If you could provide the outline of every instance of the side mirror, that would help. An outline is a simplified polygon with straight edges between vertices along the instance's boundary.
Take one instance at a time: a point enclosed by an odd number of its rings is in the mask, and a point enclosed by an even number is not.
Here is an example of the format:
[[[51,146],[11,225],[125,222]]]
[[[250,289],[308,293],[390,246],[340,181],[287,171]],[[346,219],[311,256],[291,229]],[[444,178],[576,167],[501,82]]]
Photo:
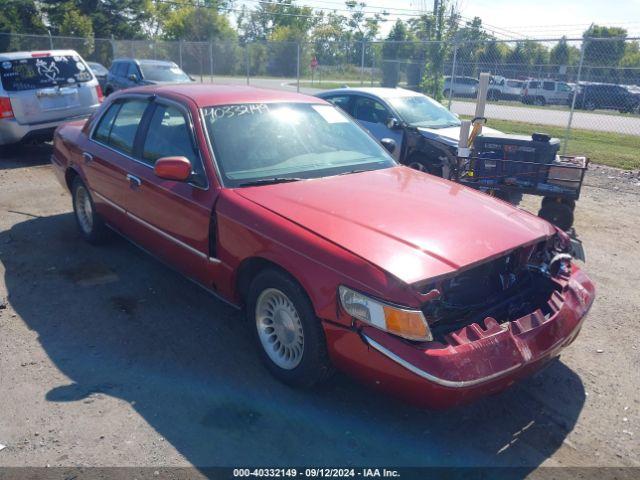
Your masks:
[[[136,74],[131,74],[127,76],[130,81],[137,82],[138,80],[138,78]]]
[[[162,179],[178,181],[182,182],[187,180],[191,177],[192,167],[190,161],[184,157],[164,157],[159,159],[155,162],[154,169],[155,175]]]
[[[400,123],[398,119],[394,117],[389,117],[387,120],[386,125],[389,129],[393,130],[401,128],[400,127]]]
[[[380,141],[383,147],[392,155],[396,148],[396,141],[390,138],[384,138],[380,140]]]

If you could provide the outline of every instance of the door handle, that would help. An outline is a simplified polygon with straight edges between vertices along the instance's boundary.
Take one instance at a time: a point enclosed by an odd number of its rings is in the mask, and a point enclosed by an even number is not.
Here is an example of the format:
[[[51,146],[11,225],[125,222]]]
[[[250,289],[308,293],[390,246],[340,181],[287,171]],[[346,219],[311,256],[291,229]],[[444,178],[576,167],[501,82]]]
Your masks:
[[[129,174],[127,174],[126,177],[129,181],[131,185],[132,186],[136,185],[134,186],[138,187],[141,185],[142,181],[137,177],[133,175]]]
[[[93,159],[93,155],[87,152],[83,152],[82,156],[84,160],[85,164],[89,164]]]

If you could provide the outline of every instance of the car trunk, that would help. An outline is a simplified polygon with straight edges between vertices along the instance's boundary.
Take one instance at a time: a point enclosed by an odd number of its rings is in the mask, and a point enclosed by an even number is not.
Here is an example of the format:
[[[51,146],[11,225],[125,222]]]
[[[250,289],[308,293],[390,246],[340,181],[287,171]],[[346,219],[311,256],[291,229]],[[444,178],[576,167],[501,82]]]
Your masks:
[[[64,56],[41,56],[2,62],[1,69],[2,84],[10,100],[16,121],[21,124],[39,124],[88,114],[93,106],[99,103],[93,76],[79,57],[68,55]]]

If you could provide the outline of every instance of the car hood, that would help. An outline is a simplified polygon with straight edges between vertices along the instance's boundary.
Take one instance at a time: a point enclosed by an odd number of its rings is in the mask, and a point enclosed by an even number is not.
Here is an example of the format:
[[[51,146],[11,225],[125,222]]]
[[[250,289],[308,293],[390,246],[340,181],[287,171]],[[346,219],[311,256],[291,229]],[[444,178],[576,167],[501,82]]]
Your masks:
[[[429,139],[438,141],[447,145],[457,147],[459,139],[460,130],[460,126],[451,126],[453,127],[437,128],[418,127],[418,131],[425,137]],[[491,134],[502,133],[494,129],[487,127],[483,127],[483,134]]]
[[[399,166],[387,169],[288,183],[235,189],[236,193],[303,227],[357,255],[407,283],[412,283],[445,275],[501,255],[519,246],[532,243],[555,234],[555,230],[549,223],[499,200],[452,182]]]

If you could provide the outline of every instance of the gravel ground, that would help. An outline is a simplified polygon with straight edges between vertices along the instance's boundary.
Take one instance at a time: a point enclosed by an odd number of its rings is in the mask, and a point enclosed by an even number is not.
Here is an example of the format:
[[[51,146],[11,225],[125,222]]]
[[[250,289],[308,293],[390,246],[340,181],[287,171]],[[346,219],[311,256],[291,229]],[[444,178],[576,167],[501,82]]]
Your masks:
[[[101,248],[83,243],[75,232],[68,194],[58,185],[47,164],[49,147],[25,147],[0,159],[0,445],[0,466],[123,466],[354,465],[523,466],[532,471],[541,466],[640,466],[640,357],[638,327],[640,268],[640,177],[608,168],[591,169],[576,212],[576,229],[587,251],[586,269],[597,283],[598,297],[579,338],[552,366],[505,392],[464,408],[443,412],[420,411],[365,389],[341,375],[323,388],[309,392],[292,390],[274,381],[259,363],[241,316],[120,238]],[[540,200],[529,196],[522,206],[536,211]]]

